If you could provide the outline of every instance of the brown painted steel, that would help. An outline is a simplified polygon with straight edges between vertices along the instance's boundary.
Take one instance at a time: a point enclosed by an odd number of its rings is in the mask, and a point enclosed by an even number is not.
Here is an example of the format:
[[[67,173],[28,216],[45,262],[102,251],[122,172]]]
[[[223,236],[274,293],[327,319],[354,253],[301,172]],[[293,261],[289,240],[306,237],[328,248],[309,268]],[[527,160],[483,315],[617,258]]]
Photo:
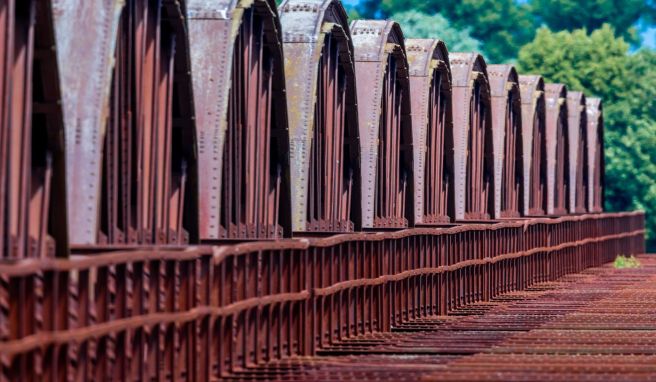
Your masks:
[[[494,174],[492,122],[490,92],[486,63],[481,55],[474,53],[450,53],[450,64],[452,72],[454,140],[455,195],[456,219],[461,220],[487,220],[494,214]]]
[[[414,203],[415,223],[423,225],[449,222],[455,217],[453,151],[453,127],[451,97],[451,75],[447,47],[441,40],[427,39],[406,39],[406,48],[410,71],[411,104],[412,108],[414,185],[415,198]]]
[[[66,147],[67,163],[66,174],[68,197],[69,234],[71,243],[79,245],[92,245],[97,243],[99,218],[100,218],[98,196],[101,191],[103,145],[109,109],[110,87],[120,12],[123,6],[123,1],[115,0],[53,0],[55,30],[57,39],[57,53],[58,57],[66,133]]]
[[[567,90],[564,84],[545,84],[546,100],[546,124],[547,146],[547,215],[564,215],[568,213],[570,208],[570,179],[569,146],[567,96]]]
[[[120,10],[114,56],[114,65],[110,87],[108,124],[103,140],[102,175],[97,242],[101,245],[117,245],[182,244],[197,241],[197,209],[195,133],[186,25],[183,3],[172,0],[146,2],[131,0]]]
[[[274,1],[221,1],[191,0],[189,4],[191,59],[194,76],[194,91],[197,110],[199,133],[199,171],[202,175],[199,179],[199,233],[202,240],[276,238],[291,234],[289,167],[289,144],[281,30]]]
[[[353,47],[346,13],[340,1],[308,0],[288,0],[281,3],[280,10],[285,58],[285,73],[287,84],[287,97],[289,105],[290,156],[292,192],[292,223],[294,231],[331,232],[343,232],[352,231],[360,226],[360,154]]]
[[[589,170],[588,161],[588,150],[586,100],[583,92],[573,91],[567,92],[568,117],[569,149],[569,172],[570,186],[569,190],[570,204],[570,213],[583,213],[587,211],[588,205],[588,174]]]
[[[361,151],[362,193],[362,228],[402,228],[414,224],[413,197],[412,131],[410,113],[410,93],[407,62],[403,35],[400,26],[393,21],[373,20],[356,20],[350,25],[355,51],[355,62],[358,98],[358,111]]]
[[[524,177],[523,163],[524,151],[523,147],[522,112],[519,80],[515,68],[511,65],[488,65],[488,72],[491,94],[493,143],[494,151],[494,218],[515,218],[520,216],[520,203],[524,198],[523,175]]]
[[[51,3],[45,0],[15,1],[0,2],[0,90],[2,102],[0,106],[0,245],[2,258],[42,258],[67,255],[66,185],[65,172],[64,131]]]
[[[644,213],[620,213],[587,215],[481,225],[473,224],[446,229],[423,228],[373,234],[345,234],[322,239],[283,240],[214,247],[192,247],[182,250],[147,249],[59,259],[39,259],[0,263],[0,273],[5,281],[0,286],[3,307],[0,311],[2,370],[5,380],[56,378],[61,379],[133,379],[208,380],[220,377],[235,377],[253,367],[292,356],[331,351],[350,339],[366,344],[367,340],[420,319],[455,311],[476,302],[488,301],[502,293],[521,289],[612,260],[618,253],[629,254],[644,252]]]
[[[588,160],[588,212],[602,212],[604,207],[604,176],[605,172],[604,147],[604,131],[603,111],[601,99],[597,98],[587,98],[586,102],[587,124]]]
[[[545,107],[545,95],[544,82],[541,76],[533,75],[520,75],[519,80],[522,102],[522,136],[523,140],[524,194],[522,209],[527,216],[540,216],[545,214],[547,210],[547,160]]]

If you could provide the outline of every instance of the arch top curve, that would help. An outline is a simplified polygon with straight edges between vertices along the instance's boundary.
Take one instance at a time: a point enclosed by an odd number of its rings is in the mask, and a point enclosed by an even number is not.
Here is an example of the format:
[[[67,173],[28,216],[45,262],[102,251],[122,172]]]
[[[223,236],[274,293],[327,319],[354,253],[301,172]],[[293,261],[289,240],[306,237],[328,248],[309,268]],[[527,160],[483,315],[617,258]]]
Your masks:
[[[359,62],[375,61],[380,62],[385,60],[388,54],[395,51],[394,46],[398,47],[404,56],[406,55],[405,40],[403,33],[399,24],[391,20],[353,20],[350,25],[353,42],[355,49],[355,60]],[[392,44],[391,48],[388,44]]]
[[[408,59],[410,74],[412,76],[431,76],[434,68],[445,68],[448,76],[450,87],[451,81],[451,74],[448,51],[446,45],[442,40],[436,39],[406,39],[406,51]]]
[[[329,32],[334,27],[341,29],[343,34],[348,37],[350,50],[354,50],[350,36],[351,34],[348,20],[348,16],[341,2],[337,0],[284,0],[279,8],[281,23],[284,27],[283,32],[283,43],[290,43],[316,42],[320,41],[322,35]]]
[[[491,96],[496,97],[507,97],[507,91],[515,91],[519,92],[519,83],[517,71],[513,65],[505,64],[495,64],[487,66],[488,76],[490,84]]]
[[[449,56],[450,67],[452,74],[452,87],[466,87],[471,86],[471,81],[479,78],[484,78],[486,82],[488,81],[487,64],[482,55],[474,52],[451,52]]]
[[[518,78],[520,89],[522,104],[535,104],[537,99],[545,94],[545,85],[543,77],[539,75],[519,75]]]

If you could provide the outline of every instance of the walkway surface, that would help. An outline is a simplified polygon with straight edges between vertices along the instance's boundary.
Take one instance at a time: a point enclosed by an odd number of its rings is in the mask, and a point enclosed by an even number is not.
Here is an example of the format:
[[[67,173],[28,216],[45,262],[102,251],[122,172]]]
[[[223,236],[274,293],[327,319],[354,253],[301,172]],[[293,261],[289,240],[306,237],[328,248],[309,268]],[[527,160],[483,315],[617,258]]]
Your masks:
[[[521,381],[624,380],[629,381],[656,380],[656,256],[639,256],[642,267],[633,269],[615,269],[611,264],[564,277],[555,282],[537,284],[527,290],[503,295],[490,302],[474,304],[448,315],[411,323],[390,333],[366,336],[338,344],[314,357],[298,358],[257,367],[235,374],[236,379],[270,379],[304,381],[357,380],[426,380],[445,381],[450,380],[473,381],[480,380]]]

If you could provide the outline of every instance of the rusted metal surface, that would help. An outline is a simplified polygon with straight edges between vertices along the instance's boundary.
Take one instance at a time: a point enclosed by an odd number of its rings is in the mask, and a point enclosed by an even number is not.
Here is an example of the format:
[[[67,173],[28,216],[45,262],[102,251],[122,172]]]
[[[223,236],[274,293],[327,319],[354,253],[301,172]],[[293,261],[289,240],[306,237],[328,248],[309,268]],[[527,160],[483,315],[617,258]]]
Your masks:
[[[491,95],[494,168],[494,218],[515,218],[520,216],[520,201],[524,200],[523,175],[523,157],[522,112],[519,79],[515,68],[511,65],[488,65],[488,72]]]
[[[87,209],[86,214],[99,214],[96,244],[113,246],[163,244],[182,244],[197,241],[197,209],[195,133],[184,3],[172,0],[146,2],[129,0],[120,10],[114,50],[114,65],[111,78],[106,132],[101,136],[102,148],[101,188],[96,201],[99,210]],[[79,137],[88,141],[81,144],[97,147],[97,137],[92,134]],[[76,150],[72,155],[81,154],[81,158],[75,157],[75,164],[84,161],[85,154]],[[80,249],[88,248],[85,242],[76,242]],[[74,229],[86,230],[86,226],[78,226]],[[84,232],[75,236],[84,239]],[[73,200],[78,196],[72,192]]]
[[[67,252],[64,130],[52,15],[51,2],[46,0],[12,1],[0,3],[0,88],[2,103],[0,107],[0,245],[2,258],[43,258],[56,256],[66,256]]]
[[[494,174],[492,120],[490,93],[487,70],[487,66],[482,56],[475,53],[450,53],[450,63],[452,74],[452,95],[454,135],[454,160],[455,204],[456,220],[487,220],[494,214]]]
[[[31,378],[134,379],[164,378],[169,379],[206,380],[234,375],[255,366],[293,356],[358,351],[348,343],[369,347],[367,338],[406,328],[421,331],[421,320],[450,313],[509,291],[518,290],[612,260],[620,252],[628,254],[644,252],[644,214],[636,213],[590,215],[482,225],[471,224],[447,229],[415,229],[379,234],[347,234],[321,239],[283,240],[214,247],[191,247],[183,251],[145,250],[56,259],[22,260],[0,264],[2,303],[0,355],[6,380]]]
[[[290,157],[292,192],[292,226],[294,231],[333,232],[352,231],[360,226],[360,146],[359,139],[353,47],[346,13],[340,1],[308,0],[288,0],[281,3],[280,10],[285,56],[285,73],[287,84],[287,98],[289,103]]]
[[[588,169],[588,143],[587,132],[588,128],[586,108],[586,99],[582,92],[573,91],[569,91],[567,95],[568,115],[569,151],[569,169],[570,189],[569,187],[570,209],[570,213],[585,213],[588,207]]]
[[[588,157],[588,212],[599,212],[603,211],[604,205],[604,176],[605,172],[604,145],[604,131],[603,110],[600,98],[586,98],[587,127]]]
[[[223,1],[189,0],[189,25],[194,94],[197,112],[199,172],[204,175],[199,178],[199,233],[202,240],[276,238],[291,234],[289,166],[289,143],[281,30],[274,1]]]
[[[451,76],[448,53],[445,45],[442,41],[433,39],[406,39],[406,47],[410,73],[410,79],[413,135],[414,211],[415,224],[420,225],[450,222],[455,216],[454,191],[453,145],[453,127],[451,97]]]
[[[639,256],[643,266],[638,269],[614,269],[608,266],[594,268],[553,281],[539,283],[523,291],[503,294],[485,303],[479,303],[458,308],[450,316],[436,316],[412,320],[391,332],[341,341],[317,356],[284,360],[235,372],[231,377],[243,380],[268,379],[291,381],[355,380],[364,381],[398,380],[455,381],[565,381],[580,380],[603,381],[652,381],[656,370],[656,355],[653,344],[656,336],[653,313],[656,308],[656,259],[652,256]]]
[[[69,0],[53,0],[53,11],[57,45],[57,55],[60,73],[59,80],[62,91],[62,104],[66,129],[66,153],[68,165],[66,169],[68,216],[70,224],[69,234],[71,243],[88,245],[97,243],[100,218],[98,196],[101,192],[103,171],[102,167],[103,145],[110,105],[110,86],[120,15],[125,1],[117,0],[91,0],[87,1]]]
[[[523,180],[524,195],[522,209],[525,216],[541,216],[547,212],[547,160],[545,106],[545,93],[544,82],[541,76],[535,75],[520,75],[519,80],[522,104],[522,128],[523,150],[523,167],[524,171]]]
[[[414,181],[413,176],[412,131],[410,113],[410,93],[407,61],[403,35],[400,26],[393,21],[373,20],[355,20],[350,26],[354,45],[358,103],[358,112],[361,154],[362,192],[362,228],[403,228],[414,223],[413,202]]]
[[[564,215],[568,213],[570,206],[570,174],[569,151],[570,153],[568,126],[567,91],[565,85],[559,84],[545,84],[546,102],[547,179],[547,215]]]

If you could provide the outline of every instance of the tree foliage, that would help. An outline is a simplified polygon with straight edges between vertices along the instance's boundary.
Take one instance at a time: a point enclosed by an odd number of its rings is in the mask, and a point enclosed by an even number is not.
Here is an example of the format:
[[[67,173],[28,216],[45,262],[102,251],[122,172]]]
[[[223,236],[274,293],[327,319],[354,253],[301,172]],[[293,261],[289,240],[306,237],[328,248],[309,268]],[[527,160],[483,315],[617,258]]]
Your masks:
[[[615,37],[613,29],[609,25],[605,25],[589,34],[584,30],[553,32],[545,28],[539,29],[533,42],[526,45],[519,51],[518,66],[523,73],[541,73],[547,82],[561,82],[567,84],[569,89],[583,91],[589,96],[600,96],[604,102],[606,161],[606,207],[611,210],[644,209],[647,213],[648,236],[652,247],[656,242],[656,74],[653,69],[656,64],[656,53],[645,50],[630,54],[628,44],[620,37]]]
[[[636,0],[532,0],[531,4],[534,14],[551,29],[557,31],[584,28],[588,30],[594,30],[599,28],[605,23],[609,23],[621,35],[633,43],[637,40],[636,30],[631,27],[641,18],[651,19],[655,13],[653,1]]]
[[[415,10],[412,10],[393,14],[390,18],[400,24],[406,38],[438,38],[445,42],[449,50],[453,52],[466,51],[481,51],[481,42],[471,37],[469,28],[455,28],[450,25],[449,21],[440,14],[436,14],[431,16]]]
[[[529,5],[519,3],[514,0],[462,0],[458,1],[428,0],[364,0],[360,2],[359,11],[362,17],[385,18],[400,10],[416,10],[429,15],[440,14],[448,19],[453,27],[460,29],[469,29],[472,37],[482,42],[482,48],[486,54],[486,59],[492,62],[505,62],[514,58],[522,45],[532,39],[535,28],[535,20],[530,11]]]

